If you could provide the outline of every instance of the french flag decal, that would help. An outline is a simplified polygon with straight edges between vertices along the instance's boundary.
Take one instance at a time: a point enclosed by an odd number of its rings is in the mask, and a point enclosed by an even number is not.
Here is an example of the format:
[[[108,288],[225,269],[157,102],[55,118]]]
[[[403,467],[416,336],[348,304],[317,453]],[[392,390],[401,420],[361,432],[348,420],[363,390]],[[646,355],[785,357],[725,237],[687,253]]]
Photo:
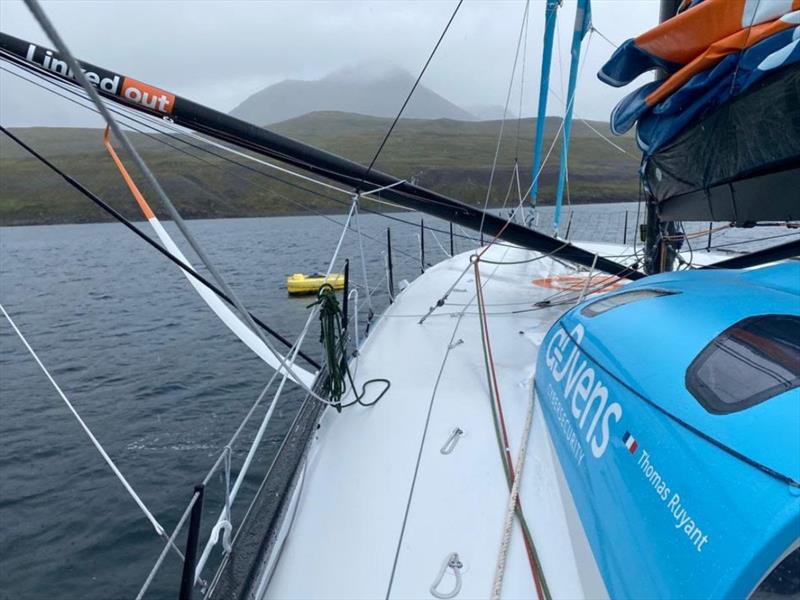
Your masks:
[[[638,447],[638,443],[634,437],[629,433],[631,432],[626,432],[623,437],[623,441],[628,450],[631,454],[635,453]]]

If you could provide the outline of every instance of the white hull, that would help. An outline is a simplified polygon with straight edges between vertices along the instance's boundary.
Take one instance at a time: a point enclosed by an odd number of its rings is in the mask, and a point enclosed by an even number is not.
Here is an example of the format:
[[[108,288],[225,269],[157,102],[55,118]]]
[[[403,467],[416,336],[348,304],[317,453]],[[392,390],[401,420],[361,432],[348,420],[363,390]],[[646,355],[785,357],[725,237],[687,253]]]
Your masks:
[[[462,562],[460,599],[491,596],[509,497],[494,427],[475,294],[474,274],[470,269],[442,307],[420,326],[418,322],[469,265],[468,252],[434,266],[404,290],[381,318],[362,347],[357,363],[357,383],[376,377],[391,379],[391,389],[377,405],[325,411],[311,448],[292,524],[266,590],[266,598],[430,598],[430,588],[449,554],[456,552]],[[521,312],[559,291],[532,284],[532,280],[576,273],[571,268],[546,258],[535,262],[498,266],[483,263],[481,269],[491,342],[512,455],[516,462],[529,406],[533,373],[540,344],[549,327],[571,304]],[[589,547],[559,465],[539,405],[535,409],[519,496],[553,598],[608,597]],[[502,589],[504,598],[533,598],[537,596],[519,522],[515,518]],[[484,257],[496,261],[520,261],[536,255],[523,249],[495,246]],[[450,454],[440,452],[456,427],[465,431]],[[449,568],[438,589],[442,592],[452,590],[455,580]],[[604,254],[623,254],[622,247],[596,247]],[[457,317],[468,303],[462,319]]]

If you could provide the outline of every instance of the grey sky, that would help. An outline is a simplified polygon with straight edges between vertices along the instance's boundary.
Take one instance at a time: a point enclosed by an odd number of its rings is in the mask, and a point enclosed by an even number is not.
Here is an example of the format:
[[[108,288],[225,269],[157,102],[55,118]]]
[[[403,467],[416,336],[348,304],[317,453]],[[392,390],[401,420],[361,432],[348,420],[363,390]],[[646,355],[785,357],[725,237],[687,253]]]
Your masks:
[[[417,74],[456,4],[454,0],[364,2],[360,1],[266,2],[157,0],[113,2],[59,0],[42,4],[78,58],[139,79],[227,112],[252,93],[285,78],[314,79],[342,67],[365,63],[393,63]],[[458,105],[504,105],[524,4],[523,0],[466,1],[424,78],[424,83]],[[9,126],[100,125],[96,117],[0,72],[0,121]],[[658,0],[593,0],[593,23],[597,29],[618,44],[657,23]],[[602,85],[594,75],[614,49],[597,35],[592,38],[579,84],[575,115],[605,121],[612,107],[626,91]],[[532,0],[526,59],[524,114],[535,113],[543,36],[544,0]],[[0,29],[9,34],[52,47],[20,0],[0,0]],[[566,85],[575,0],[566,0],[559,14],[560,51],[554,50],[551,84],[557,94]],[[549,114],[560,114],[564,106],[551,96]],[[518,94],[510,102],[515,112],[520,104]]]

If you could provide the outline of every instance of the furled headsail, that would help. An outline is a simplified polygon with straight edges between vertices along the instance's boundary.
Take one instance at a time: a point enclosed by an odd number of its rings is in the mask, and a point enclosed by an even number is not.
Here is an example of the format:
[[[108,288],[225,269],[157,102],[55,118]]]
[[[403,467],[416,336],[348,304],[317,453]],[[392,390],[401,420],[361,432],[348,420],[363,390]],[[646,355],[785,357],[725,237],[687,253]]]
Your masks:
[[[625,85],[648,70],[661,69],[667,77],[644,85],[621,100],[612,113],[611,129],[619,135],[637,124],[637,141],[644,154],[642,174],[647,191],[656,199],[661,220],[726,220],[742,224],[767,220],[786,221],[800,219],[800,86],[800,0],[761,2],[754,0],[696,0],[684,3],[684,11],[619,47],[597,76],[614,87]]]

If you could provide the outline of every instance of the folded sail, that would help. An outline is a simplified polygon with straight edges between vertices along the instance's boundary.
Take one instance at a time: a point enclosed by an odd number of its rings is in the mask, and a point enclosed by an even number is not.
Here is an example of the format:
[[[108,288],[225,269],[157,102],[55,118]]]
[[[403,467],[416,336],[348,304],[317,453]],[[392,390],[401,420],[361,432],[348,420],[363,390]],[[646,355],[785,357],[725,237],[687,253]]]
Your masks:
[[[637,125],[637,141],[644,154],[643,177],[646,190],[659,202],[659,216],[664,220],[730,220],[741,224],[766,220],[788,221],[800,218],[797,190],[800,185],[800,0],[695,0],[684,3],[684,11],[645,33],[624,43],[601,69],[598,78],[614,86],[625,85],[644,72],[660,67],[667,75],[661,80],[647,83],[622,99],[611,114],[611,130],[620,135]]]

